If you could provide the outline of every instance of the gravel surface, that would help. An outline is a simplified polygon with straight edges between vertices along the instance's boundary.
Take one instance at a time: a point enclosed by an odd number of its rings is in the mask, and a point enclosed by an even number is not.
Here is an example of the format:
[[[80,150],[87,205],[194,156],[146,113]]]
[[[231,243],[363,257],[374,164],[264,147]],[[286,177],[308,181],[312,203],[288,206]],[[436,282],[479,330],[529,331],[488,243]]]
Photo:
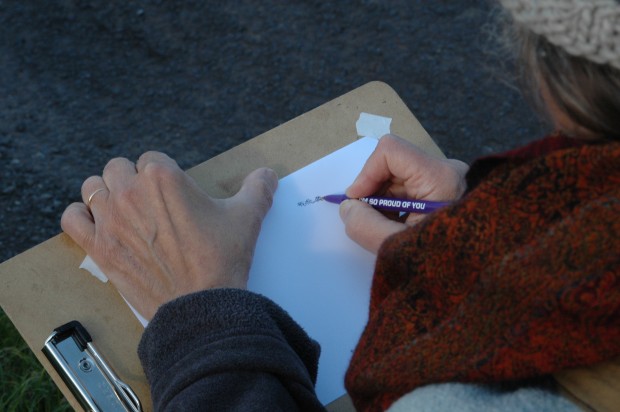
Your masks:
[[[540,136],[544,129],[517,91],[503,83],[496,74],[503,74],[484,34],[492,2],[468,0],[399,0],[387,1],[357,0],[234,1],[0,0],[0,219],[2,226],[0,241],[0,262],[59,233],[59,217],[67,204],[79,199],[81,182],[90,175],[99,173],[109,158],[120,156],[136,159],[143,151],[154,149],[169,153],[186,169],[369,81],[382,80],[393,87],[448,156],[470,161],[480,155],[503,150]]]

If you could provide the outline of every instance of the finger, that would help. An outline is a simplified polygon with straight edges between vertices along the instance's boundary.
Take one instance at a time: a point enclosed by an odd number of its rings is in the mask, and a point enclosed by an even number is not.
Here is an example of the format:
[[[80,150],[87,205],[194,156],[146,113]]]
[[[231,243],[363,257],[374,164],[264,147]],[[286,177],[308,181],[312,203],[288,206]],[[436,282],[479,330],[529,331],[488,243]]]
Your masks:
[[[118,190],[128,184],[137,173],[135,164],[127,159],[123,158],[116,158],[109,161],[105,167],[102,174],[102,178],[109,190],[114,191]]]
[[[148,151],[141,155],[136,163],[136,169],[138,173],[143,173],[148,164],[153,163],[158,163],[167,165],[175,168],[179,168],[177,163],[171,158],[165,154],[160,152],[152,151]]]
[[[82,203],[73,203],[66,208],[61,218],[61,226],[64,232],[68,235],[83,249],[89,253],[95,238],[95,226],[93,218],[86,205]]]
[[[232,200],[241,204],[251,207],[257,218],[262,221],[262,220],[272,206],[273,197],[278,185],[278,178],[275,172],[268,168],[261,168],[252,172],[245,178],[241,188],[238,193],[234,196]]]
[[[345,229],[348,236],[358,244],[371,252],[376,254],[384,240],[392,234],[400,231],[406,228],[404,224],[390,220],[372,207],[364,202],[353,200],[348,200],[340,204],[340,215],[345,225]]]
[[[86,206],[92,210],[94,205],[103,202],[108,198],[109,192],[105,183],[101,176],[92,176],[87,179],[84,182],[81,189],[81,193],[83,202]]]
[[[414,145],[396,136],[390,135],[385,135],[380,140],[376,148],[366,162],[361,171],[353,183],[346,191],[347,196],[354,198],[362,197],[378,193],[388,181],[395,177],[398,178],[406,178],[407,172],[407,168],[411,167],[411,163],[416,161],[416,154],[417,150]]]

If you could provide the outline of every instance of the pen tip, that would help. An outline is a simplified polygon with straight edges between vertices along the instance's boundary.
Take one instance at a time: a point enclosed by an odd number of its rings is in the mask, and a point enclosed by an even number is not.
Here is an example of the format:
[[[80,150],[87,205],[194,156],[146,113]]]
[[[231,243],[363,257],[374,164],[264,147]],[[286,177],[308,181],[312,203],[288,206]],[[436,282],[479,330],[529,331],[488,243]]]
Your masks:
[[[325,195],[320,198],[323,200],[331,203],[335,203],[338,204],[349,198],[346,195],[342,194],[333,194],[331,195]]]

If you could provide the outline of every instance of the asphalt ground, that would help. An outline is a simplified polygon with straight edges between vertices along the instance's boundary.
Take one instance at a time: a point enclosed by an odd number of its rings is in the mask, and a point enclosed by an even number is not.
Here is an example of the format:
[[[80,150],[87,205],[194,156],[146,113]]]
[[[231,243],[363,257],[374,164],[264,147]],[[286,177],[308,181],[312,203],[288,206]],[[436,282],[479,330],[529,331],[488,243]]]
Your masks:
[[[59,233],[59,219],[66,205],[80,199],[80,184],[91,174],[99,174],[109,158],[121,156],[134,160],[145,150],[160,150],[174,158],[186,169],[370,81],[381,80],[393,87],[448,156],[470,161],[479,156],[508,149],[543,135],[543,127],[517,89],[504,81],[513,74],[506,67],[506,58],[498,56],[487,32],[494,19],[492,1],[440,0],[426,1],[398,0],[193,1],[0,0],[0,262],[5,260]]]

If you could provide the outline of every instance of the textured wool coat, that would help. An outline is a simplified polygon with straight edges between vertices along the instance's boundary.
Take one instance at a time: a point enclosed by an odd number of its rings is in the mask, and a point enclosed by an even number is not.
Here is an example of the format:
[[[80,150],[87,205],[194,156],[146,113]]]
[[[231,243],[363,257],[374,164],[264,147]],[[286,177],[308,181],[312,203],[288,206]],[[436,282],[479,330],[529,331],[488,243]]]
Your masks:
[[[369,410],[384,409],[401,396],[422,385],[441,382],[488,382],[525,379],[580,365],[586,365],[620,355],[620,143],[589,143],[560,136],[551,136],[521,149],[476,161],[468,173],[468,192],[457,204],[434,214],[417,226],[392,236],[381,247],[373,281],[369,321],[354,355],[347,376],[347,387],[358,409]]]

